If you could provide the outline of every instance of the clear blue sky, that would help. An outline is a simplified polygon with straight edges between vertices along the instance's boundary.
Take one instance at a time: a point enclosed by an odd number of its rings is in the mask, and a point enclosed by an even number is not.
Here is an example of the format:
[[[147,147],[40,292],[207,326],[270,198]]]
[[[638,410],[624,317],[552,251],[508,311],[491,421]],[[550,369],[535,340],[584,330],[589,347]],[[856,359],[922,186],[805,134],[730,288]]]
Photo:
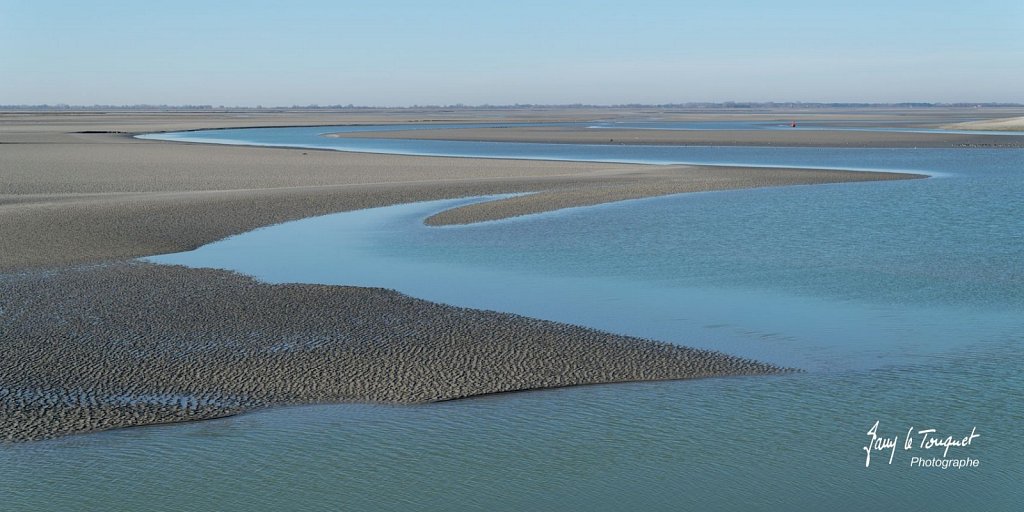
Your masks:
[[[706,101],[766,101],[949,102],[1024,101],[1024,0],[830,1],[817,0],[719,1],[397,1],[90,1],[0,0],[0,103],[273,105],[316,104],[399,105],[428,104],[594,103],[598,104]]]

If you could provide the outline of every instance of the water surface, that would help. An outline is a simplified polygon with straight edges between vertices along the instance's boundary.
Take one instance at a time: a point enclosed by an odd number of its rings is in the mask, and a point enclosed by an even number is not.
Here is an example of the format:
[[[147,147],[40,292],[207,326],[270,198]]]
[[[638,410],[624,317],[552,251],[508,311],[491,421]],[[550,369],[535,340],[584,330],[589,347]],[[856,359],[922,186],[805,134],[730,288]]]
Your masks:
[[[1024,150],[622,147],[322,139],[334,149],[665,163],[684,162],[914,170],[938,176],[932,179],[699,193],[616,203],[465,226],[427,228],[421,221],[434,212],[481,198],[422,203],[318,217],[257,230],[186,253],[153,257],[153,261],[235,269],[272,282],[322,282],[387,287],[440,302],[515,312],[755,357],[809,370],[801,375],[597,386],[502,395],[413,407],[354,405],[277,409],[211,422],[132,429],[0,448],[0,501],[13,510],[92,508],[118,509],[325,510],[680,510],[865,510],[1016,510],[1022,498],[1024,448],[1012,441],[1024,417],[1019,398],[1024,390],[1019,362],[1024,354]],[[948,455],[981,460],[977,469],[910,468],[911,456],[941,453],[899,449],[891,465],[879,454],[865,467],[866,432],[877,420],[882,434],[903,436],[910,427],[963,437],[975,428],[982,437]],[[218,134],[235,143],[318,144],[323,127]]]

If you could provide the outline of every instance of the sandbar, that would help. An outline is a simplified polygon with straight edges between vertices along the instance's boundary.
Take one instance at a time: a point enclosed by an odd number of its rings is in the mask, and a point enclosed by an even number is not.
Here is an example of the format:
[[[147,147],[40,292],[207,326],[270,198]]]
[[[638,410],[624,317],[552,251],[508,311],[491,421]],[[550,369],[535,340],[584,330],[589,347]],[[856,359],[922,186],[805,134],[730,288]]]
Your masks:
[[[214,418],[272,405],[336,402],[425,403],[503,392],[599,383],[786,373],[784,368],[718,353],[606,333],[582,327],[512,315],[435,304],[383,289],[308,285],[268,285],[230,272],[127,262],[0,277],[0,332],[4,333],[0,363],[0,441],[24,441],[120,427]]]
[[[974,130],[997,131],[1024,131],[1024,117],[1010,117],[1012,118],[991,119],[950,124],[943,127],[947,129],[958,130]]]
[[[373,138],[396,139],[583,144],[704,146],[848,147],[868,148],[872,147],[887,148],[1011,147],[1015,148],[1024,147],[1024,136],[1008,135],[911,132],[887,132],[848,130],[812,130],[790,129],[753,130],[655,130],[546,126],[511,126],[505,127],[462,129],[444,129],[421,131],[339,133],[327,135],[338,138]],[[976,128],[977,129],[997,130],[1002,128]]]

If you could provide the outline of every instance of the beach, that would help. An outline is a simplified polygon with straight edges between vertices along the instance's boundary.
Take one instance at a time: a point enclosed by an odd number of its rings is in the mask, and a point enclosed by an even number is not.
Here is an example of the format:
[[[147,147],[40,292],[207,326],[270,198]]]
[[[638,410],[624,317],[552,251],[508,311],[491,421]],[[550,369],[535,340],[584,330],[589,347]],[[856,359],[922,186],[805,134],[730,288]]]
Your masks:
[[[405,156],[160,142],[130,138],[135,133],[225,127],[424,122],[429,119],[495,121],[495,113],[270,114],[241,117],[223,114],[6,114],[0,117],[0,329],[5,356],[0,364],[0,440],[20,441],[129,426],[213,418],[274,405],[333,402],[422,403],[500,392],[610,382],[785,373],[790,370],[735,357],[519,316],[435,304],[383,289],[305,285],[269,285],[233,273],[140,263],[133,258],[187,250],[263,226],[323,214],[425,200],[517,192],[535,193],[441,212],[426,221],[433,225],[467,223],[620,200],[697,191],[921,178],[911,174],[699,166],[668,166]],[[496,134],[486,129],[419,131],[417,137],[563,142],[588,142],[581,133],[549,127],[522,127]],[[856,144],[918,144],[906,133],[872,134],[870,142],[851,136]],[[983,135],[927,141],[944,146],[997,144]],[[587,119],[586,112],[522,115],[522,121]],[[756,132],[776,144],[799,145],[790,131]],[[673,133],[642,135],[647,143],[664,136],[667,143],[687,143]],[[834,144],[836,131],[829,136],[807,144]]]

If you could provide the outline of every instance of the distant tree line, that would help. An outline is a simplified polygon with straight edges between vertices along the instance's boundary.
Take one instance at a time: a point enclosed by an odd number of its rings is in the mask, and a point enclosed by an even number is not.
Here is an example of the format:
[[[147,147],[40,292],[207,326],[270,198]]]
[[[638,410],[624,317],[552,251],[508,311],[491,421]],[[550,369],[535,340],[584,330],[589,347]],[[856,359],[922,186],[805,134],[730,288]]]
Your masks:
[[[1023,103],[989,102],[980,102],[933,103],[927,102],[874,103],[848,102],[745,102],[728,101],[724,102],[695,102],[650,104],[636,103],[604,105],[579,103],[569,104],[525,104],[495,105],[491,104],[469,105],[462,104],[442,105],[438,104],[403,106],[364,106],[349,104],[321,105],[317,104],[267,107],[261,106],[232,106],[201,104],[170,105],[162,104],[101,105],[38,104],[34,105],[0,105],[0,110],[9,111],[254,111],[357,110],[404,110],[427,109],[465,110],[494,109],[508,110],[525,109],[642,108],[675,109],[759,109],[782,108],[943,108],[1024,107]]]

